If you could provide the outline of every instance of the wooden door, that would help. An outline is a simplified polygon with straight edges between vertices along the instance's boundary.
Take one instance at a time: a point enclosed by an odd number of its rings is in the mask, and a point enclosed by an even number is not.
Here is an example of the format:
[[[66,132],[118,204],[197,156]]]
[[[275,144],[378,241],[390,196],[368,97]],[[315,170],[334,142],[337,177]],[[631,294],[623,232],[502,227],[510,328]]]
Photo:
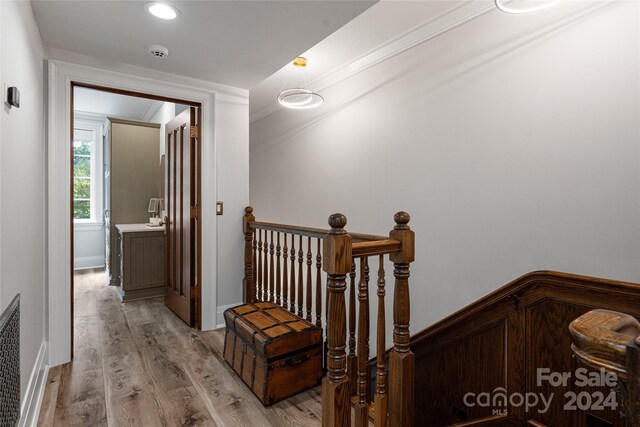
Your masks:
[[[166,174],[166,244],[167,251],[166,264],[166,282],[165,305],[190,326],[194,326],[197,289],[197,229],[198,225],[197,188],[197,147],[199,136],[197,121],[197,109],[191,106],[165,125]]]

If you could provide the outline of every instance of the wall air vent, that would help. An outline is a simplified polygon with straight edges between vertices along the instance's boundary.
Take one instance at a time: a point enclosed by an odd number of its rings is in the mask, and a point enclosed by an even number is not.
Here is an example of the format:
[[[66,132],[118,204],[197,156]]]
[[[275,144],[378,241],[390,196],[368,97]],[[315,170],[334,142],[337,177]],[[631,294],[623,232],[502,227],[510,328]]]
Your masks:
[[[149,47],[149,51],[152,56],[162,59],[167,57],[169,53],[168,49],[166,47],[159,45],[150,45]]]
[[[19,293],[0,316],[0,425],[13,427],[18,423],[20,415],[20,297]]]

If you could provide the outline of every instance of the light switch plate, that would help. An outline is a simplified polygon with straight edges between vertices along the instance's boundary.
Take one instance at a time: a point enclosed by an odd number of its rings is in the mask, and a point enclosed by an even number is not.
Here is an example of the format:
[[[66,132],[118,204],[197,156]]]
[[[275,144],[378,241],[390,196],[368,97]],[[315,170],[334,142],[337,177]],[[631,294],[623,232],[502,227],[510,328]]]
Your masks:
[[[216,201],[216,214],[219,215],[223,215],[223,203],[222,201],[218,201],[217,203]]]

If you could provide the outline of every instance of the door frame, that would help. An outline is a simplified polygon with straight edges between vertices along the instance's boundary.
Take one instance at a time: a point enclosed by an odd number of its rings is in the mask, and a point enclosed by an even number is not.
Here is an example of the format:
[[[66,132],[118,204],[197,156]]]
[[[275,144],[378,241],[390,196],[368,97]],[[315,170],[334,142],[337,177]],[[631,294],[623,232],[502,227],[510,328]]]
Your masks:
[[[70,81],[70,101],[69,105],[70,123],[70,164],[73,165],[74,153],[73,147],[75,122],[74,96],[76,88],[81,88],[134,97],[186,105],[197,108],[197,126],[201,128],[201,119],[202,103],[194,101],[169,97],[129,90],[120,89],[75,81]],[[201,256],[200,256],[202,237],[200,222],[202,218],[198,218],[198,224],[196,238],[196,269],[195,273],[196,283],[196,295],[194,319],[196,328],[201,329],[201,308],[200,288],[202,283],[201,268]],[[71,258],[70,297],[70,346],[71,358],[73,358],[74,330],[74,288],[75,284],[74,275],[74,239],[75,223],[71,214],[70,223],[70,254]],[[196,141],[196,178],[196,206],[201,206],[201,156],[202,138],[198,137]],[[70,194],[73,194],[74,186],[74,177],[70,172]],[[74,210],[73,196],[70,201],[70,213]],[[167,177],[163,176],[163,180]]]
[[[248,105],[248,91],[227,86],[136,67],[114,66],[115,71],[56,60],[49,60],[47,77],[48,107],[45,113],[48,118],[47,139],[47,217],[46,267],[48,310],[44,326],[49,344],[49,362],[52,366],[71,361],[72,324],[73,320],[71,311],[72,249],[71,172],[71,136],[72,131],[71,102],[71,83],[110,88],[114,90],[136,92],[167,99],[189,100],[201,104],[201,156],[202,184],[200,194],[207,194],[201,201],[202,257],[213,261],[202,263],[200,297],[202,302],[201,327],[205,330],[216,328],[217,288],[217,248],[218,228],[216,224],[215,207],[217,192],[217,171],[218,132],[222,133],[223,121],[217,118],[231,105]]]

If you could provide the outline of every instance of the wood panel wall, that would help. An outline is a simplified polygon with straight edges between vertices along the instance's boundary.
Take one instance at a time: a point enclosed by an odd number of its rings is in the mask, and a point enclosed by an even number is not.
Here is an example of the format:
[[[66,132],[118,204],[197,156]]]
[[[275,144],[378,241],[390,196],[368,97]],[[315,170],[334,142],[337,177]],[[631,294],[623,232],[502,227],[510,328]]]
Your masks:
[[[574,373],[579,366],[572,356],[571,343],[568,327],[571,321],[593,308],[602,308],[628,313],[640,319],[640,285],[553,272],[535,272],[526,275],[414,336],[411,345],[416,365],[415,392],[415,425],[432,427],[452,425],[525,425],[571,427],[608,426],[623,427],[625,423],[618,410],[582,411],[565,411],[565,392],[598,391],[608,394],[612,390],[605,387],[596,389],[576,387],[573,378],[568,381],[567,387],[552,387],[547,383],[537,386],[537,368],[548,368],[552,371]],[[495,408],[469,407],[463,402],[466,393],[492,392],[500,386],[508,393],[542,393],[547,397],[554,394],[550,411],[540,414],[536,407],[526,412],[525,408],[507,407],[507,417],[491,420]]]

